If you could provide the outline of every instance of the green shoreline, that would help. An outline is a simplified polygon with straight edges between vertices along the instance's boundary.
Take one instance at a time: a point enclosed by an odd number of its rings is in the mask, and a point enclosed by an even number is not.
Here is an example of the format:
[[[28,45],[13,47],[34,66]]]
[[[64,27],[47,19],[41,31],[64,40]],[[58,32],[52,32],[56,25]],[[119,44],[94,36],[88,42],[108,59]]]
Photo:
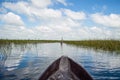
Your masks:
[[[75,41],[69,40],[63,40],[65,41],[57,40],[12,40],[4,39],[0,39],[0,44],[11,44],[9,43],[19,44],[34,43],[53,43],[57,42],[61,43],[62,42],[66,44],[71,45],[83,47],[88,48],[98,49],[108,51],[115,51],[120,52],[120,40],[78,40],[80,41],[76,40],[77,41],[73,40]]]
[[[118,40],[85,40],[81,41],[65,41],[66,44],[77,46],[89,48],[92,48],[97,50],[100,49],[98,50],[111,51],[115,51],[120,52],[120,41]]]
[[[34,43],[47,43],[60,42],[57,40],[14,40],[4,39],[0,39],[0,44],[12,43],[19,44]]]

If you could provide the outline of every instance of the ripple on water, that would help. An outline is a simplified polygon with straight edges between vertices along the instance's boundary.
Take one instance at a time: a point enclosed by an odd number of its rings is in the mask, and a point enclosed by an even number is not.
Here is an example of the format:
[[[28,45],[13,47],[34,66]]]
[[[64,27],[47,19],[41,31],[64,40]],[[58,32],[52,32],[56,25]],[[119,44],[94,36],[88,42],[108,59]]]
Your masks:
[[[108,52],[99,52],[89,49],[80,48],[63,44],[62,46],[58,43],[48,44],[50,43],[46,43],[44,44],[36,44],[32,45],[32,44],[23,45],[15,44],[9,45],[5,45],[0,47],[0,80],[37,80],[39,77],[48,66],[55,60],[59,57],[63,55],[69,56],[79,64],[81,64],[92,76],[95,80],[120,80],[120,55],[114,55]]]

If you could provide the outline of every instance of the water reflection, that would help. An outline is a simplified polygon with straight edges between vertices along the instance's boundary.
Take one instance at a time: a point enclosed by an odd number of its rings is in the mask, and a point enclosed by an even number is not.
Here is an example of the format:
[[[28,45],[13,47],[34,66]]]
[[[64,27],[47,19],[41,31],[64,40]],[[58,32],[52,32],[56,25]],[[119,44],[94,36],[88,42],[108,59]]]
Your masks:
[[[68,45],[59,43],[43,43],[41,44],[4,44],[0,45],[0,79],[3,80],[7,80],[11,79],[15,80],[26,79],[33,80],[37,80],[41,74],[54,60],[63,55],[69,56],[70,57],[80,64],[93,76],[95,80],[120,80],[120,55],[114,53],[99,51],[95,51],[91,49],[86,49],[78,47]]]

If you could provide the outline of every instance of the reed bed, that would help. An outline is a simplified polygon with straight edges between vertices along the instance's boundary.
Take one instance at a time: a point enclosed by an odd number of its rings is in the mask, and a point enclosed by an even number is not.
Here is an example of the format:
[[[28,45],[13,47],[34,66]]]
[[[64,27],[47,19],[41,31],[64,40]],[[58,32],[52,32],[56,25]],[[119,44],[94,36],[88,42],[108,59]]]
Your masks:
[[[64,43],[77,46],[85,47],[97,49],[109,51],[116,51],[120,52],[120,41],[118,40],[85,40],[83,41],[64,41]]]
[[[51,43],[60,42],[57,40],[10,40],[0,39],[0,44],[7,44],[12,43],[17,44],[21,44],[34,43]]]
[[[108,51],[115,51],[120,52],[120,40],[84,40],[78,41],[64,40],[65,41],[57,40],[14,40],[0,39],[0,45],[3,44],[3,45],[6,44],[12,44],[10,43],[18,44],[22,44],[33,43],[31,44],[36,43],[52,43],[61,42],[71,45],[83,47],[87,48],[91,48],[103,50]]]

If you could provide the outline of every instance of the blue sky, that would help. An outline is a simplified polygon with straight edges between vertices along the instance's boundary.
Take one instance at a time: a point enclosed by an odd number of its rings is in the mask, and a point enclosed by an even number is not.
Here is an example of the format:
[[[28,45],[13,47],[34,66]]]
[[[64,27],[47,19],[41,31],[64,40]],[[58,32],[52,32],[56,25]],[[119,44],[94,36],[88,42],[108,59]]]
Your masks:
[[[106,9],[104,12],[107,14],[114,13],[119,14],[120,12],[120,8],[119,10],[120,6],[120,1],[118,0],[91,0],[93,1],[89,0],[66,0],[67,2],[72,4],[74,5],[70,6],[72,5],[68,6],[61,5],[57,6],[56,5],[57,9],[62,7],[72,9],[70,10],[79,11],[84,11],[88,13],[102,12],[105,7]]]
[[[5,39],[59,39],[62,37],[65,39],[75,40],[94,39],[120,39],[120,0],[18,0],[0,0],[0,38]]]

